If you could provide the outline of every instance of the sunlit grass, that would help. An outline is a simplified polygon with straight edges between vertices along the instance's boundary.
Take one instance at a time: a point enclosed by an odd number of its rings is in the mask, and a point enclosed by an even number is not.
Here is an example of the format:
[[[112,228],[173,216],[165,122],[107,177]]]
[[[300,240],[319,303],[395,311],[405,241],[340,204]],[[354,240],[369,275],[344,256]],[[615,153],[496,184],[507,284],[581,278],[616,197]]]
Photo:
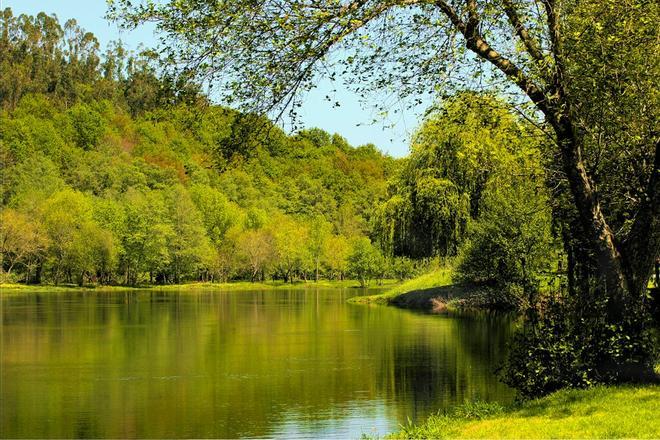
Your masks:
[[[509,408],[502,408],[492,404],[472,404],[454,409],[448,413],[431,416],[423,424],[403,426],[398,433],[390,434],[388,438],[557,438],[660,438],[660,385],[643,386],[601,387],[585,390],[563,390],[544,398],[527,402],[522,405]]]
[[[353,297],[349,301],[355,303],[366,303],[387,304],[390,300],[399,295],[412,291],[450,285],[452,282],[452,268],[438,268],[420,276],[406,281],[400,284],[394,286],[381,294],[357,297]]]

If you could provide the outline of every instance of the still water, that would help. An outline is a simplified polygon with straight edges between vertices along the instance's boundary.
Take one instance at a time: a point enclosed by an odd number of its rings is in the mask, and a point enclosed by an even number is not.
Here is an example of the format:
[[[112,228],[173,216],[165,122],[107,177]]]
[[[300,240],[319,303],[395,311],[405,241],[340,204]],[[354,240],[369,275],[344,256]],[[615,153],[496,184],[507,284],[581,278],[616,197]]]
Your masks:
[[[254,437],[359,438],[361,434],[383,434],[396,430],[403,422],[420,420],[432,413],[470,398],[509,402],[513,393],[497,381],[493,371],[502,360],[513,322],[504,317],[485,314],[437,316],[384,307],[347,304],[346,300],[360,291],[342,290],[159,292],[155,290],[125,293],[76,292],[2,296],[0,438],[99,438]]]

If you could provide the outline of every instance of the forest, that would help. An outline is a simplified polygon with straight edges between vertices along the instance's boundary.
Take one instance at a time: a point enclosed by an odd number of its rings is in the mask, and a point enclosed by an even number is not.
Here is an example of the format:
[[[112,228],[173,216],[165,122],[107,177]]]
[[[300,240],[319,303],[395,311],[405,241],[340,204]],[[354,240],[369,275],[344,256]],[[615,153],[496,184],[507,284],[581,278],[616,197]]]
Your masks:
[[[13,16],[10,9],[4,11],[2,28],[0,144],[2,148],[2,255],[5,280],[26,283],[129,284],[278,279],[285,280],[342,279],[350,273],[385,269],[383,258],[369,240],[374,209],[386,196],[387,182],[399,164],[370,145],[352,147],[340,136],[312,128],[289,136],[267,120],[211,104],[198,89],[178,87],[159,74],[150,53],[130,54],[117,43],[102,53],[97,39],[70,20],[62,24],[53,16]],[[349,267],[351,255],[356,263]]]

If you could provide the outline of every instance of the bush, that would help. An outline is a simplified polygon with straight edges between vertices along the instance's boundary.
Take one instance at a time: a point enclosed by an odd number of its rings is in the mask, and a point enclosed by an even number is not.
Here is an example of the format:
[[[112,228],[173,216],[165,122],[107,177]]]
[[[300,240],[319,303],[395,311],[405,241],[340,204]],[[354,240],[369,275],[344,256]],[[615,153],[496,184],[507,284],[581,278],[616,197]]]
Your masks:
[[[92,149],[97,146],[105,129],[103,120],[100,114],[85,104],[78,104],[69,110],[69,116],[73,130],[73,136],[75,144],[79,147],[87,150]]]
[[[551,223],[551,216],[546,197],[538,193],[533,182],[522,179],[518,182],[512,181],[508,184],[490,188],[486,196],[484,210],[479,220],[472,225],[471,240],[462,249],[457,268],[456,280],[491,286],[503,294],[505,302],[516,305],[524,310],[526,305],[534,303],[542,272],[548,271],[555,246],[550,229]]]
[[[653,367],[646,353],[654,352],[654,342],[648,324],[630,314],[619,323],[608,323],[601,317],[605,315],[601,309],[606,306],[605,301],[596,301],[589,305],[568,301],[562,298],[552,298],[541,306],[528,309],[523,327],[513,338],[507,362],[500,371],[501,378],[505,383],[518,391],[523,398],[542,396],[562,388],[582,388],[599,384],[608,384],[644,380],[648,380]]]

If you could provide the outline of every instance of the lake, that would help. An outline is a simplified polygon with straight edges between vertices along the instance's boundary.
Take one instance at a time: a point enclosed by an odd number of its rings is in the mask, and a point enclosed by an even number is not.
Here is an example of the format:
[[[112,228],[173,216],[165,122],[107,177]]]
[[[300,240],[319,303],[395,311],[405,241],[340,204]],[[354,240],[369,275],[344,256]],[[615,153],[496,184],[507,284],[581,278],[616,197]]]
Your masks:
[[[261,291],[208,291],[168,292],[153,290],[122,292],[77,292],[34,294],[10,294],[2,297],[0,438],[34,437],[43,438],[139,438],[214,437],[359,438],[361,434],[387,434],[409,420],[418,421],[437,411],[470,399],[510,402],[514,393],[498,381],[493,372],[501,362],[514,325],[512,319],[491,314],[430,315],[381,306],[347,304],[347,298],[364,292],[357,289],[307,290],[277,290]]]

